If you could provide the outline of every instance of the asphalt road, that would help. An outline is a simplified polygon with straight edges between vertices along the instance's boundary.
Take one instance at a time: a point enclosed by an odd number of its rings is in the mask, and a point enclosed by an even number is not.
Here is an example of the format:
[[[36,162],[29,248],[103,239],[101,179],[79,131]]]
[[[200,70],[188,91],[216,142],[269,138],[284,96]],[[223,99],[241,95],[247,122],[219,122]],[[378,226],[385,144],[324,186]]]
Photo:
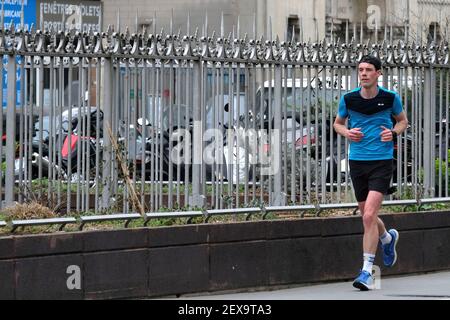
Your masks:
[[[402,277],[386,278],[381,279],[381,289],[368,292],[361,292],[353,288],[351,282],[327,284],[285,289],[273,291],[237,293],[213,295],[204,295],[192,297],[182,297],[182,299],[199,300],[450,300],[450,272],[428,274]]]

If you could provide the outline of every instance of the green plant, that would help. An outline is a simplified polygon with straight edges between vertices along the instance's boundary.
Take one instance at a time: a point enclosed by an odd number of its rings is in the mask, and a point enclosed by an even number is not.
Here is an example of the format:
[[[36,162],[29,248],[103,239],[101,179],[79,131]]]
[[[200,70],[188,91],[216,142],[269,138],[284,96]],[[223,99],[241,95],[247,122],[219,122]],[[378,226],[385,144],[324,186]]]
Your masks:
[[[444,161],[439,159],[436,159],[435,164],[436,180],[436,184],[437,188],[441,183],[445,191],[445,185],[447,182],[447,187],[450,191],[450,179],[447,174],[450,169],[450,150],[448,150],[448,153],[447,162]]]

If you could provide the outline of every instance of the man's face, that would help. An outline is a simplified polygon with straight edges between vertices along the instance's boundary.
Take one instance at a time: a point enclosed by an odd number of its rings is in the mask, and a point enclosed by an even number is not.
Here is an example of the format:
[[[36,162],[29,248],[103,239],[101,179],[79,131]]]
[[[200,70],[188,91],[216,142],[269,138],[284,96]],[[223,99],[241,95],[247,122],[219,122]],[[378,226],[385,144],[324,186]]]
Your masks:
[[[378,81],[378,79],[381,75],[381,70],[377,71],[374,65],[367,63],[361,63],[358,70],[359,72],[359,77],[361,84],[363,88],[368,89],[372,88],[377,85]]]

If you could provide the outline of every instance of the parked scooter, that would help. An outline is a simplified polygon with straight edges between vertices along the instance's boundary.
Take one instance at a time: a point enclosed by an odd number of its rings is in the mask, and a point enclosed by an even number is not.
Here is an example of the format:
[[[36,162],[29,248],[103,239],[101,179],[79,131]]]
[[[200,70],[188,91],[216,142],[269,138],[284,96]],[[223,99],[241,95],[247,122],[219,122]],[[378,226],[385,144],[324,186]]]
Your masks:
[[[43,141],[39,140],[41,135],[36,131],[32,141],[32,150],[28,160],[26,157],[16,159],[15,164],[15,176],[17,181],[22,176],[21,178],[34,180],[40,177],[47,178],[50,171],[55,172],[58,178],[64,180],[68,179],[73,180],[80,179],[82,172],[82,166],[78,166],[78,159],[79,153],[83,151],[81,159],[86,160],[84,156],[89,154],[89,167],[92,169],[96,168],[96,162],[97,144],[102,145],[103,137],[102,127],[103,111],[98,112],[96,108],[74,108],[72,111],[72,120],[70,125],[67,111],[62,114],[62,121],[58,118],[53,120],[56,128],[54,136],[50,136],[50,121],[53,121],[48,117],[44,117],[42,126],[46,134]],[[57,150],[55,159],[49,150],[50,142],[51,138],[54,146]],[[82,151],[78,149],[80,140],[87,143]],[[100,127],[97,142],[97,116],[99,116]],[[89,120],[90,132],[89,137],[84,135],[88,126]],[[36,123],[35,127],[39,128],[40,124]],[[90,109],[90,115],[86,114]],[[58,125],[62,122],[62,126]]]

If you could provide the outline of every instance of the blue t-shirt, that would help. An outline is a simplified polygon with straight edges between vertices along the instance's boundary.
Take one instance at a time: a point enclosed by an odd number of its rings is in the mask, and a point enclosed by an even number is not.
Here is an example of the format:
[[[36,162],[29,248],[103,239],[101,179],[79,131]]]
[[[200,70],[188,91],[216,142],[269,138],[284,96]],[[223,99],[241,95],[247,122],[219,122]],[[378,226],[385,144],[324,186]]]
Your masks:
[[[338,116],[343,119],[349,118],[349,129],[360,128],[364,135],[363,139],[358,143],[350,142],[350,152],[349,159],[356,161],[365,161],[388,160],[393,159],[394,149],[394,142],[381,142],[382,125],[389,129],[393,129],[393,125],[392,116],[399,116],[403,111],[403,106],[399,95],[394,92],[379,87],[379,93],[374,99],[364,99],[361,95],[361,88],[356,89],[343,96],[340,102]]]

